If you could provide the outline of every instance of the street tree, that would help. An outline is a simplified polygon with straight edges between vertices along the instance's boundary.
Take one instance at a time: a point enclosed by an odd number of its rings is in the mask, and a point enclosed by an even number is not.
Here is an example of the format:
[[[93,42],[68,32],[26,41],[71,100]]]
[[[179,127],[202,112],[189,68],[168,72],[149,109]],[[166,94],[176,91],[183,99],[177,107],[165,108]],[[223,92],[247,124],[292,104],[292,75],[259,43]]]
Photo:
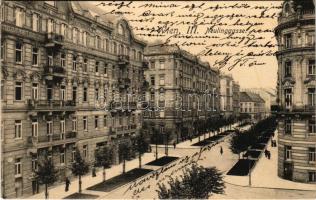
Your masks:
[[[75,154],[75,158],[73,163],[71,167],[72,173],[76,176],[78,176],[79,180],[79,193],[83,192],[82,191],[82,184],[81,177],[86,174],[87,174],[89,170],[89,166],[85,160],[82,157],[77,147]]]
[[[161,184],[158,185],[158,197],[161,199],[207,199],[209,195],[213,193],[222,194],[225,188],[223,180],[222,173],[218,171],[215,167],[210,168],[206,168],[202,166],[197,166],[195,163],[190,170],[184,171],[184,174],[178,178],[170,177],[170,180],[168,182],[169,185]]]
[[[126,142],[119,144],[119,149],[121,160],[123,160],[123,174],[125,173],[126,167],[126,160],[129,160],[131,158],[132,152],[132,146],[130,141],[129,141],[127,142]]]
[[[103,147],[95,151],[95,163],[97,167],[102,167],[103,169],[103,181],[107,180],[106,179],[106,169],[111,167],[112,161],[113,148],[105,146],[103,146]]]
[[[146,152],[148,151],[149,147],[148,135],[146,134],[148,133],[146,129],[140,129],[139,135],[136,136],[136,138],[134,138],[135,149],[138,153],[139,161],[139,168],[141,168],[142,164],[142,155]]]
[[[57,179],[58,171],[56,170],[54,165],[52,161],[48,157],[46,154],[44,158],[40,163],[39,161],[38,170],[34,173],[36,173],[36,177],[39,183],[45,185],[45,199],[48,199],[49,194],[48,193],[48,185],[53,184]]]
[[[230,140],[230,147],[231,151],[235,154],[238,154],[240,160],[240,154],[248,149],[249,145],[250,147],[251,136],[249,131],[241,132],[237,131],[232,137]]]

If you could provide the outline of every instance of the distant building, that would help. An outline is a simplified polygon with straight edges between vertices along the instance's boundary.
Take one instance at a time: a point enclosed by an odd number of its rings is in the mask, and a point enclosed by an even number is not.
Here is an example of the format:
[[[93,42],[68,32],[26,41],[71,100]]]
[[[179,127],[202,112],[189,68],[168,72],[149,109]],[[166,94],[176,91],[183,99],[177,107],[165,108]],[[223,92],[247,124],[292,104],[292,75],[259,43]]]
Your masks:
[[[239,117],[240,113],[240,85],[235,81],[233,81],[233,98],[232,96],[233,102],[233,116],[235,117]]]
[[[311,0],[292,0],[283,2],[282,10],[278,19],[278,24],[275,29],[275,33],[278,43],[278,50],[276,54],[278,61],[278,81],[277,86],[279,109],[277,113],[278,119],[278,175],[283,178],[295,181],[302,182],[316,183],[316,126],[315,122],[316,88],[315,45],[315,1]]]
[[[271,110],[271,106],[275,105],[276,103],[276,91],[274,89],[264,88],[246,88],[248,89],[244,89],[243,91],[256,93],[257,94],[265,101],[265,114],[266,116],[270,115]]]
[[[256,122],[265,118],[265,101],[257,94],[250,92],[240,92],[240,113],[243,114],[248,114],[251,116],[251,120],[255,122]]]
[[[144,121],[154,124],[159,131],[159,143],[165,142],[165,137],[168,137],[169,142],[175,141],[177,142],[189,135],[193,134],[196,129],[199,120],[205,120],[210,117],[215,116],[219,116],[219,71],[212,68],[208,63],[202,61],[195,56],[181,49],[177,45],[171,46],[162,46],[159,44],[148,46],[145,51],[145,58],[149,63],[149,67],[145,72],[145,76],[149,87],[146,93],[146,99],[149,104],[149,109],[144,110]],[[168,136],[163,136],[164,132],[168,132]]]
[[[220,111],[222,116],[226,118],[233,116],[233,79],[231,75],[223,74],[221,74],[220,77]]]

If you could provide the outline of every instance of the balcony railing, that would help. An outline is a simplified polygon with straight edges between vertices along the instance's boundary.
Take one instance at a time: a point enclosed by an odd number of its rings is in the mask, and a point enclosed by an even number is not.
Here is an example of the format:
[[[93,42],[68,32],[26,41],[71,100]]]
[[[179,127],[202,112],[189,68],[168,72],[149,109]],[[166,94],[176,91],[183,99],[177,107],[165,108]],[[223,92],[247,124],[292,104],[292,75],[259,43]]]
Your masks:
[[[74,110],[76,105],[75,102],[71,100],[67,101],[61,100],[35,100],[29,99],[28,101],[28,105],[29,109],[36,110],[61,110],[65,111]]]
[[[287,113],[288,111],[288,113],[292,112],[293,113],[297,113],[302,112],[300,113],[306,112],[310,112],[315,113],[316,105],[312,105],[296,106],[294,105],[292,106],[287,107],[283,106],[274,106],[272,112],[276,113],[280,112],[285,113],[283,112]]]
[[[149,62],[147,61],[142,61],[142,66],[144,70],[147,70],[149,67]]]
[[[313,48],[314,50],[315,46],[315,43],[307,43],[303,44],[298,44],[282,45],[280,46],[278,51],[286,51],[298,49],[307,48]]]
[[[71,131],[71,132],[55,134],[45,135],[41,135],[36,137],[32,136],[29,136],[27,140],[28,144],[31,146],[36,147],[41,147],[55,145],[60,145],[62,144],[75,142],[77,138],[77,132],[75,132]]]
[[[131,83],[131,79],[129,78],[120,78],[118,81],[119,86],[121,89],[125,89],[128,88]]]
[[[64,42],[64,36],[60,35],[61,34],[51,33],[47,33],[46,37],[47,41],[46,45],[44,46],[48,47],[52,47],[53,48],[57,47],[61,47],[63,42]]]
[[[118,55],[118,64],[122,66],[124,66],[130,63],[129,62],[130,59],[128,55],[119,54],[121,55]]]
[[[60,78],[60,79],[65,77],[65,74],[66,72],[64,68],[60,66],[45,66],[44,69],[44,74],[45,78],[49,80],[53,80],[55,78]]]

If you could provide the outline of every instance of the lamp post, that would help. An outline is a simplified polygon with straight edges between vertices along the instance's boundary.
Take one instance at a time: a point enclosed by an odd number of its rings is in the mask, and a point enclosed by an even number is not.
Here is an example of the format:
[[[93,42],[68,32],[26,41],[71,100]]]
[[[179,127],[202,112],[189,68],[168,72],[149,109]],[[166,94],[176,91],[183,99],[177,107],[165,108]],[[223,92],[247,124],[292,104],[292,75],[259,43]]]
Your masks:
[[[250,160],[250,156],[249,155],[247,156],[248,162],[248,168],[249,172],[248,170],[249,183],[249,187],[251,187],[251,171]]]

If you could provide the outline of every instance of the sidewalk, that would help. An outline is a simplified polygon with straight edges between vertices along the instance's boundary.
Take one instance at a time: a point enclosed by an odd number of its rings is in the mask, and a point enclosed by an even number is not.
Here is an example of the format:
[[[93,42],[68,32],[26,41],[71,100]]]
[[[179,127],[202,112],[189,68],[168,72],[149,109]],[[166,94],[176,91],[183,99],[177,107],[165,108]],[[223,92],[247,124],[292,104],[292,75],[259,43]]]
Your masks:
[[[79,185],[78,183],[78,179],[77,177],[72,180],[71,181],[68,192],[65,192],[65,184],[62,184],[49,189],[49,199],[62,199],[74,193],[78,192]],[[104,195],[104,192],[100,193],[101,192],[92,191],[90,192],[85,189],[103,181],[102,169],[96,173],[97,177],[92,177],[91,172],[86,175],[87,176],[82,177],[82,189],[83,193],[95,194]],[[111,168],[106,170],[106,179],[109,179],[122,173],[122,162],[121,164],[112,166]],[[139,162],[138,158],[137,158],[130,161],[126,161],[126,171],[139,167]],[[142,163],[144,164],[153,160],[154,160],[154,154],[152,153],[145,153],[142,157]],[[30,199],[43,199],[45,198],[44,191],[40,193],[26,198]]]
[[[191,145],[196,143],[199,142],[199,137],[195,137],[194,139],[193,137],[191,142],[189,139],[181,142],[177,144],[176,143],[176,148],[187,148],[198,149],[202,147],[197,146],[191,146]],[[234,123],[236,124],[232,124],[231,127],[232,130],[238,126],[238,123]],[[152,150],[154,153],[156,145],[155,144],[151,144]],[[166,146],[161,144],[156,146],[158,146],[158,148],[163,148]],[[204,135],[201,135],[200,137],[200,141],[203,141],[204,139]],[[209,138],[209,136],[207,132],[205,135],[205,139]],[[169,144],[168,147],[173,149],[174,147],[174,146]],[[248,129],[250,126],[249,127],[245,126],[246,127],[242,127],[242,129]],[[223,129],[221,129],[220,132],[223,132]],[[210,133],[210,136],[212,136],[212,133]],[[228,128],[225,130],[229,130]]]
[[[271,153],[271,158],[270,160],[264,156],[262,156],[253,170],[251,176],[252,187],[273,188],[281,189],[304,190],[311,190],[316,191],[316,184],[311,184],[295,182],[287,180],[281,178],[277,176],[278,164],[278,147],[271,147],[271,140],[267,143],[267,148]],[[226,175],[224,179],[227,183],[230,183],[235,185],[244,186],[249,186],[249,176],[230,176]],[[275,135],[274,139],[277,140],[277,131],[275,131]]]

